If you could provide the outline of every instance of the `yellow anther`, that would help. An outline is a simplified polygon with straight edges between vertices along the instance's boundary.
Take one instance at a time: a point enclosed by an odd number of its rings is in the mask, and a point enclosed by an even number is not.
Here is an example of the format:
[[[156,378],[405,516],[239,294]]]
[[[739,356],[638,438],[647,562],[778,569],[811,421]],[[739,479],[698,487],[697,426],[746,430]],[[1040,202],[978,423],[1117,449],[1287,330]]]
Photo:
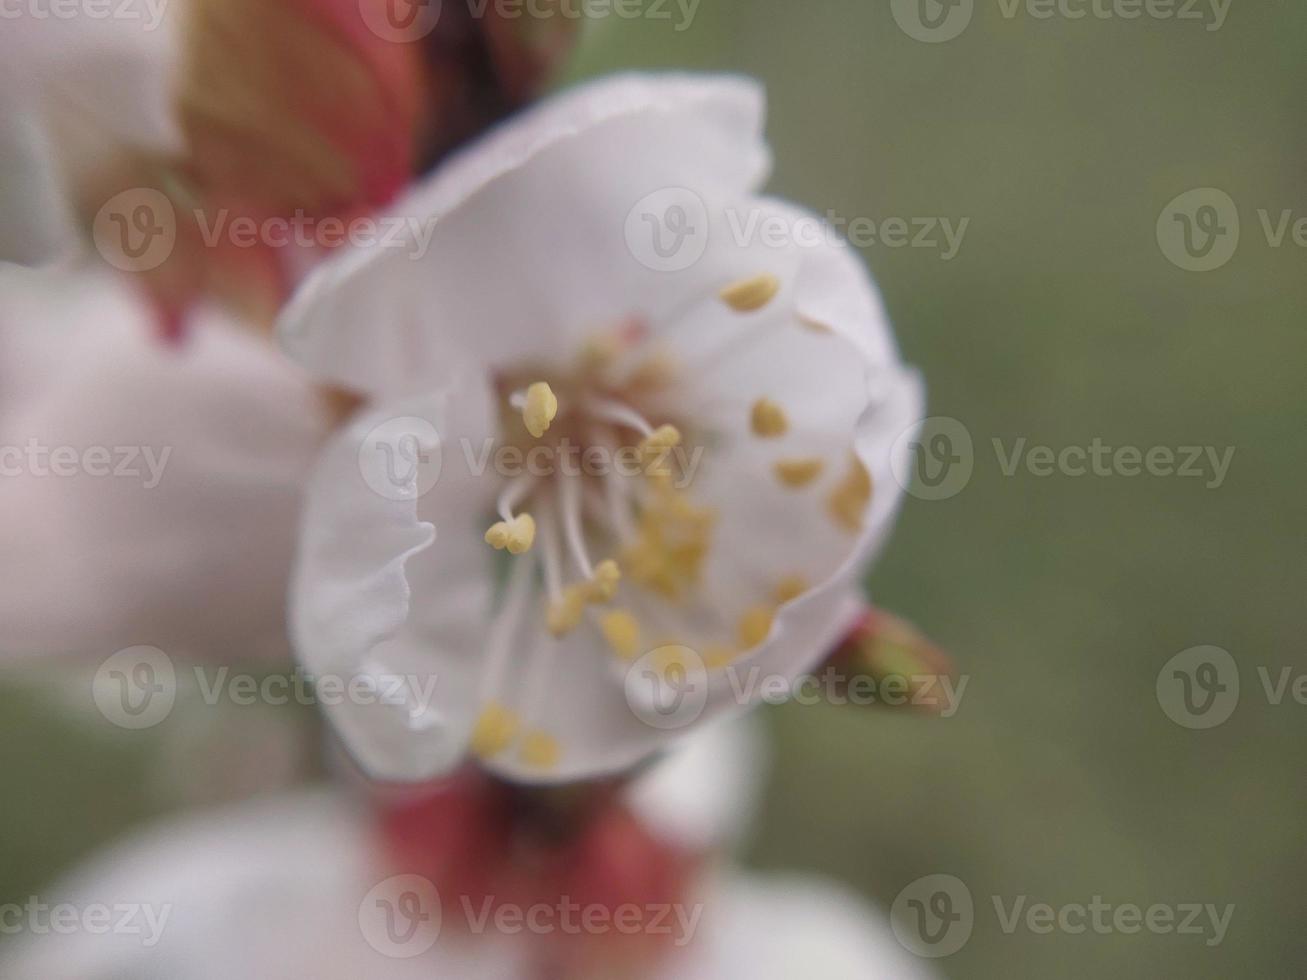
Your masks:
[[[595,568],[593,577],[590,583],[590,601],[599,603],[611,601],[614,597],[621,579],[621,571],[617,562],[611,559],[606,559],[598,564]]]
[[[519,752],[521,762],[532,768],[542,770],[551,770],[556,767],[561,756],[561,746],[556,738],[544,732],[536,731],[525,735],[522,740]]]
[[[640,446],[641,451],[647,454],[657,453],[672,449],[681,444],[682,437],[678,429],[671,425],[662,425],[643,440]]]
[[[600,622],[601,630],[606,641],[616,656],[626,660],[633,660],[639,652],[640,630],[638,622],[632,614],[625,610],[613,610],[603,616]]]
[[[507,549],[511,554],[518,555],[528,552],[534,543],[536,532],[536,524],[532,516],[526,512],[517,516],[510,526],[510,531]]]
[[[751,415],[751,427],[755,435],[765,438],[775,438],[785,435],[789,428],[788,419],[783,409],[776,403],[763,397],[753,404]]]
[[[736,282],[724,288],[720,294],[721,299],[735,311],[743,313],[755,312],[762,309],[774,299],[781,289],[781,281],[772,273],[764,273],[754,277]]]
[[[501,521],[492,525],[486,532],[484,537],[485,541],[497,550],[502,550],[507,547],[510,536],[510,529],[508,523]]]
[[[873,494],[873,482],[870,474],[861,460],[854,456],[851,464],[850,471],[832,491],[828,500],[828,510],[835,523],[846,530],[856,533],[862,529],[865,514]]]
[[[776,587],[773,594],[775,601],[780,604],[794,600],[809,590],[809,584],[803,576],[797,575],[791,575],[783,579]]]
[[[529,513],[518,514],[511,522],[497,522],[488,529],[485,535],[485,541],[497,550],[507,550],[514,555],[523,554],[532,547],[536,533],[536,523]]]
[[[530,434],[536,438],[542,437],[548,430],[558,411],[558,400],[550,386],[544,382],[536,382],[527,387],[525,403],[522,411],[524,424]]]
[[[740,645],[746,649],[751,649],[760,645],[766,640],[772,628],[774,617],[774,610],[768,606],[756,606],[747,610],[740,619],[737,626],[737,635]]]
[[[714,644],[706,647],[702,655],[705,666],[710,670],[716,670],[725,668],[735,661],[739,654],[735,648],[722,644]]]
[[[519,727],[519,720],[516,714],[502,705],[492,702],[483,709],[476,722],[471,736],[470,747],[474,754],[482,758],[490,758],[506,750],[516,737]]]
[[[778,461],[773,468],[777,477],[785,486],[795,489],[802,488],[810,484],[820,476],[824,467],[824,462],[819,458],[804,458]]]
[[[560,598],[550,604],[546,614],[546,625],[551,634],[556,638],[562,638],[574,630],[581,624],[588,601],[588,589],[580,585],[567,586]]]
[[[655,494],[640,516],[637,538],[622,552],[623,567],[634,582],[670,600],[677,600],[683,596],[687,588],[698,583],[703,563],[711,547],[715,516],[711,510],[693,507],[681,494],[669,490]]]

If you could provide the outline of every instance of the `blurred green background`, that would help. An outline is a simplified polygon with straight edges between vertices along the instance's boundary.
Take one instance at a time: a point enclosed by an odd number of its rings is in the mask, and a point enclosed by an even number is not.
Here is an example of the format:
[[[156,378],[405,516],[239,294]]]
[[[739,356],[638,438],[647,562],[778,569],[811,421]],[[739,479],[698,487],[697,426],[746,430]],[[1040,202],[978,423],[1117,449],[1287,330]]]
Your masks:
[[[1200,21],[1005,17],[999,0],[976,0],[972,23],[950,42],[925,44],[900,29],[886,1],[704,0],[687,31],[668,21],[607,19],[591,32],[572,73],[579,77],[626,67],[730,68],[762,77],[770,88],[776,193],[845,217],[970,219],[960,252],[946,262],[937,248],[867,248],[907,358],[926,373],[932,414],[956,417],[974,437],[976,468],[966,489],[945,501],[908,500],[893,542],[870,582],[878,602],[915,620],[952,652],[970,683],[957,716],[934,720],[866,709],[791,707],[770,711],[778,764],[751,859],[762,867],[816,869],[845,880],[886,906],[914,878],[939,871],[961,877],[977,902],[976,931],[963,950],[935,965],[946,977],[1290,978],[1306,965],[1307,785],[1301,761],[1307,706],[1267,703],[1256,669],[1307,671],[1301,638],[1307,468],[1303,433],[1307,248],[1269,245],[1257,211],[1306,217],[1307,8],[1295,3],[1234,0],[1219,31]],[[103,728],[69,721],[56,696],[8,681],[0,690],[0,901],[21,899],[86,852],[163,806],[150,774],[162,748],[151,735],[104,740]],[[1185,478],[1003,475],[990,440],[1031,444],[1237,447],[1223,486]],[[1201,936],[1003,933],[991,897],[1035,903],[1234,904],[1225,942],[1209,948]],[[1158,672],[1173,654],[1203,643],[1227,648],[1240,664],[1244,695],[1231,720],[1216,729],[1192,732],[1168,720],[1154,695]],[[1199,186],[1223,189],[1238,203],[1243,237],[1233,260],[1215,272],[1184,272],[1164,258],[1154,227],[1174,197]]]

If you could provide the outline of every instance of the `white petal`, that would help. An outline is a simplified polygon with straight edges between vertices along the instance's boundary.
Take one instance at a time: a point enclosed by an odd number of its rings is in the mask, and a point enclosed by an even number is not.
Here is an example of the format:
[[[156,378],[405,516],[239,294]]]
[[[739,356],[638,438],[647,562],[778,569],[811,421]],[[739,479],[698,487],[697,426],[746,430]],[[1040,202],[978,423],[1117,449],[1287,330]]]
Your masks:
[[[705,565],[703,592],[732,621],[751,606],[766,604],[774,588],[787,577],[800,576],[814,588],[798,601],[786,604],[776,616],[771,641],[736,663],[737,680],[756,667],[790,681],[816,665],[858,614],[861,578],[885,541],[903,492],[892,474],[889,455],[900,434],[915,425],[923,412],[919,378],[901,365],[879,296],[857,252],[822,234],[812,246],[790,246],[795,259],[793,280],[750,327],[757,340],[712,373],[709,385],[727,407],[713,414],[725,437],[707,453],[690,491],[695,500],[713,507],[719,515],[714,546]],[[835,523],[828,509],[830,494],[849,473],[854,453],[871,476],[874,494],[859,533]],[[763,396],[780,404],[789,418],[791,432],[779,439],[759,439],[749,429],[749,406]],[[772,471],[778,459],[821,457],[825,470],[812,486],[796,489],[783,486]],[[820,220],[789,205],[767,201],[759,206],[763,215],[780,217],[791,228],[799,220]],[[824,333],[799,324],[801,317],[830,328]]]
[[[708,725],[674,749],[629,789],[629,802],[641,821],[661,838],[683,849],[704,854],[735,847],[751,825],[767,773],[765,736],[758,720],[751,718]]]
[[[708,202],[734,199],[754,189],[767,170],[769,156],[761,135],[763,99],[755,84],[735,77],[622,76],[586,85],[515,119],[452,161],[393,210],[433,236],[425,246],[410,232],[406,247],[355,248],[326,263],[310,277],[280,321],[286,350],[316,373],[364,391],[409,392],[448,374],[453,355],[487,361],[551,355],[586,331],[608,328],[634,312],[651,316],[684,298],[689,278],[674,280],[641,264],[626,243],[626,218],[644,196],[669,187],[688,187]],[[702,266],[686,275],[708,279]]]
[[[141,932],[30,933],[0,946],[0,976],[19,978],[77,978],[83,980],[230,980],[237,977],[275,977],[279,980],[353,980],[365,976],[396,980],[483,976],[504,980],[529,980],[520,940],[491,933],[468,942],[451,925],[428,953],[410,960],[389,958],[370,945],[360,923],[364,900],[375,886],[397,872],[382,859],[374,824],[339,793],[307,792],[221,809],[156,825],[83,866],[53,893],[80,908],[136,903]],[[152,937],[145,910],[163,927]],[[442,903],[451,917],[456,907],[452,899]]]
[[[223,659],[288,658],[284,602],[303,484],[328,424],[313,386],[257,334],[219,313],[199,311],[188,344],[174,350],[156,340],[153,312],[117,277],[12,269],[0,276],[0,441],[8,474],[0,479],[0,550],[9,573],[0,601],[7,656],[73,655],[102,658],[118,649],[148,642],[174,655]],[[64,446],[75,453],[74,473],[60,476],[49,453]],[[29,466],[28,444],[44,451]]]
[[[475,684],[492,592],[491,571],[477,521],[489,505],[487,482],[469,471],[463,445],[480,446],[489,435],[493,414],[484,380],[474,372],[463,372],[460,382],[442,391],[357,416],[329,445],[310,484],[292,593],[291,630],[299,657],[311,672],[339,684],[369,678],[384,698],[322,696],[328,716],[363,769],[378,779],[429,779],[460,761],[475,708]],[[416,469],[380,449],[401,445],[409,435],[418,437],[428,460]],[[410,484],[379,485],[390,467]],[[391,442],[385,447],[375,442],[379,428]],[[422,482],[438,472],[434,486]]]
[[[716,980],[723,977],[747,977],[751,980],[780,980],[808,976],[831,980],[924,980],[933,974],[898,944],[886,923],[886,916],[850,890],[809,876],[791,875],[736,874],[722,881],[720,889],[709,892],[699,939],[680,960],[672,962],[657,980]]]
[[[0,261],[32,265],[49,262],[72,249],[76,241],[49,141],[35,116],[0,91],[0,191]]]
[[[179,151],[182,141],[173,106],[180,56],[183,4],[136,3],[121,5],[115,16],[60,16],[29,14],[6,18],[4,31],[0,33],[0,56],[30,109],[39,110],[68,143],[67,163],[83,168],[89,161],[71,158],[91,150],[98,154],[113,143],[160,152]]]
[[[469,976],[529,980],[530,938],[485,932],[470,939],[459,933],[462,905],[456,896],[441,896],[447,922],[432,950],[412,959],[386,958],[369,945],[359,922],[364,902],[374,886],[397,872],[382,860],[373,823],[337,793],[303,792],[160,823],[86,863],[51,892],[77,908],[133,902],[149,911],[163,928],[153,937],[145,913],[137,916],[142,934],[28,933],[0,947],[0,975],[8,977],[76,977],[80,980],[229,980],[234,977],[276,977],[280,980],[352,980],[363,975],[393,980]],[[696,898],[705,906],[688,944],[672,952],[655,974],[657,980],[716,980],[739,977],[761,980],[814,976],[829,980],[920,980],[932,974],[896,944],[882,914],[849,890],[808,876],[747,874],[730,870]]]

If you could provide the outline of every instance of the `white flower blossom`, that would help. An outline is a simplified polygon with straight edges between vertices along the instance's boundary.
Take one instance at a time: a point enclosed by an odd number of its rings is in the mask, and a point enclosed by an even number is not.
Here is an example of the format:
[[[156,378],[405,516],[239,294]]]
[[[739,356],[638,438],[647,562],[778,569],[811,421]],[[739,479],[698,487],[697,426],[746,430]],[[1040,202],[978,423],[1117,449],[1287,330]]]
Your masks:
[[[0,975],[7,977],[76,977],[80,980],[230,980],[235,977],[275,977],[279,980],[424,980],[431,977],[490,977],[499,980],[531,980],[538,975],[532,944],[558,937],[494,929],[469,933],[460,896],[439,893],[442,927],[429,948],[415,935],[412,956],[390,957],[367,929],[373,908],[365,899],[395,871],[383,858],[368,814],[339,793],[312,791],[273,797],[178,819],[149,828],[87,863],[49,892],[50,900],[81,911],[107,905],[120,930],[19,935],[0,946]],[[652,980],[783,980],[810,975],[829,980],[919,980],[933,975],[896,943],[881,913],[850,891],[804,875],[754,875],[723,865],[709,869],[707,882],[684,898],[685,935],[671,931],[666,955],[649,971],[624,974]],[[728,844],[736,822],[752,808],[737,784],[739,772],[753,772],[749,734],[728,726],[689,741],[694,760],[675,755],[635,786],[630,800],[641,820],[661,831],[668,844],[693,848]],[[673,914],[658,929],[681,930]]]
[[[90,16],[76,10],[52,17],[50,11],[14,10],[4,17],[0,37],[0,185],[0,261],[34,265],[68,256],[76,249],[73,214],[74,185],[95,173],[112,155],[129,148],[157,151],[177,149],[182,138],[171,107],[172,79],[178,61],[179,16],[161,9],[159,18],[140,16]]]
[[[293,640],[311,672],[436,677],[435,700],[342,708],[330,716],[364,769],[380,779],[419,779],[447,771],[472,751],[495,772],[524,782],[573,780],[629,767],[687,729],[646,724],[626,682],[634,661],[671,680],[704,672],[703,720],[744,708],[730,669],[791,677],[813,666],[858,614],[861,576],[886,535],[900,496],[890,469],[891,446],[920,415],[920,384],[900,360],[879,298],[858,255],[822,234],[809,241],[742,240],[733,227],[744,214],[791,226],[820,219],[758,192],[769,168],[760,89],[745,78],[675,75],[618,77],[586,85],[535,108],[463,152],[397,206],[430,234],[429,248],[352,248],[315,270],[282,317],[280,333],[287,352],[321,378],[360,393],[369,403],[328,445],[309,489],[291,609]],[[631,232],[701,235],[702,256],[675,271],[658,268]],[[556,460],[542,472],[507,472],[489,446]],[[641,215],[638,205],[670,191],[681,210]],[[395,485],[390,493],[368,466],[385,455]],[[567,451],[589,453],[592,467],[567,468]]]

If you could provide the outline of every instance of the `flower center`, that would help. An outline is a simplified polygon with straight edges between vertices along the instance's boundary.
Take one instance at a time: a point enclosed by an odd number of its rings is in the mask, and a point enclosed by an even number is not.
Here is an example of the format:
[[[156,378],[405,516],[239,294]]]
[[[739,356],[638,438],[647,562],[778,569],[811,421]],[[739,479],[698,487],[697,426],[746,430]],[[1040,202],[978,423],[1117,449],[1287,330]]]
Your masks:
[[[709,607],[698,587],[714,542],[718,513],[694,501],[689,489],[704,447],[716,437],[711,426],[696,419],[696,379],[758,339],[749,321],[690,371],[652,344],[645,326],[634,320],[591,341],[569,367],[523,366],[497,378],[502,443],[528,465],[505,484],[497,502],[498,519],[484,533],[488,545],[515,557],[488,643],[484,709],[472,734],[472,751],[487,759],[516,746],[521,760],[534,768],[553,768],[561,750],[554,737],[535,728],[538,705],[548,687],[556,643],[531,658],[522,715],[498,701],[521,622],[540,587],[545,594],[544,621],[549,634],[559,640],[582,628],[594,628],[618,661],[630,663],[646,650],[665,652],[663,670],[684,668],[685,648],[697,650],[708,670],[725,667],[769,638],[776,608],[809,589],[802,576],[792,575],[773,585],[766,599],[744,610],[734,622],[721,623],[722,610]],[[727,286],[714,299],[744,320],[768,307],[782,286],[774,276],[762,275]],[[777,401],[764,397],[740,408],[741,420],[758,440],[780,440],[792,431],[789,415]],[[871,491],[859,476],[850,476],[829,495],[826,509],[835,522],[856,531]],[[826,470],[823,457],[783,457],[773,464],[773,477],[785,488],[798,491],[814,483]],[[681,631],[687,622],[701,624],[696,632],[719,640],[687,645]]]

